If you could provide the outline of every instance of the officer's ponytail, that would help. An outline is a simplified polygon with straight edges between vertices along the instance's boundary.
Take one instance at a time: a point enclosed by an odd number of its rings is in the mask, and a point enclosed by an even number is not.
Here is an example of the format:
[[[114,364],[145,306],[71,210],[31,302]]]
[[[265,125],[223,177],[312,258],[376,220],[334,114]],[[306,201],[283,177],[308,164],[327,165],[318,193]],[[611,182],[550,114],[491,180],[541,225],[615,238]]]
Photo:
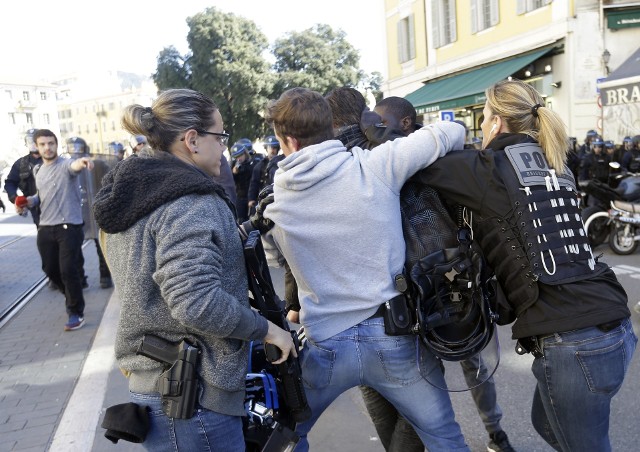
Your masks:
[[[507,125],[509,132],[529,135],[539,143],[544,152],[550,166],[555,169],[557,174],[563,174],[569,146],[569,140],[564,123],[558,114],[546,107],[542,96],[530,85],[518,80],[503,80],[488,88],[486,92],[488,106],[493,113],[501,118]]]

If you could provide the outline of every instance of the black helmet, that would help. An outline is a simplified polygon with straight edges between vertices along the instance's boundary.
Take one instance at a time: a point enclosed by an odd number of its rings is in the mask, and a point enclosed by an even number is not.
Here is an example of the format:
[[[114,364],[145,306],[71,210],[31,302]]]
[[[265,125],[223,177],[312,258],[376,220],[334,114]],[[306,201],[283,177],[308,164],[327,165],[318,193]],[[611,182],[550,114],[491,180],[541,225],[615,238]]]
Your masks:
[[[89,148],[86,142],[83,138],[79,137],[71,137],[66,140],[67,145],[67,149],[70,154],[89,154]]]
[[[251,152],[252,148],[252,144],[250,140],[246,138],[242,138],[235,143],[232,147],[230,151],[232,157],[235,158],[241,155],[245,152]]]
[[[30,153],[36,153],[39,151],[38,150],[35,143],[33,138],[38,129],[32,128],[28,129],[25,133],[25,144],[29,150]]]
[[[493,337],[495,326],[495,319],[488,290],[483,281],[484,261],[481,255],[471,247],[466,253],[460,248],[450,248],[437,251],[421,259],[411,270],[411,279],[417,284],[419,293],[417,311],[419,323],[419,335],[424,345],[437,357],[446,361],[460,361],[473,357],[483,350]]]
[[[267,136],[262,143],[265,147],[269,146],[270,147],[275,147],[280,148],[280,144],[276,137],[272,135],[271,136]]]

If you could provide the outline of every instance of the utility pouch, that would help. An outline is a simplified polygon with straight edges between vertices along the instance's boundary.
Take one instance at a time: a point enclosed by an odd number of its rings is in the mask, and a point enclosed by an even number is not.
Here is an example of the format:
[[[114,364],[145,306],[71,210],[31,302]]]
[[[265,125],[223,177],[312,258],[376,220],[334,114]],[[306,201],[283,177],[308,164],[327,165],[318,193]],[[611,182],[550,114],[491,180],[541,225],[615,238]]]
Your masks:
[[[104,434],[105,437],[115,444],[121,439],[127,441],[135,443],[141,443],[145,441],[147,433],[149,429],[149,422],[148,407],[129,402],[109,407],[106,411],[101,427],[107,430]]]
[[[403,293],[393,298],[385,303],[383,312],[383,316],[386,334],[391,336],[406,335],[412,333],[412,324],[411,313],[409,308],[407,299]]]

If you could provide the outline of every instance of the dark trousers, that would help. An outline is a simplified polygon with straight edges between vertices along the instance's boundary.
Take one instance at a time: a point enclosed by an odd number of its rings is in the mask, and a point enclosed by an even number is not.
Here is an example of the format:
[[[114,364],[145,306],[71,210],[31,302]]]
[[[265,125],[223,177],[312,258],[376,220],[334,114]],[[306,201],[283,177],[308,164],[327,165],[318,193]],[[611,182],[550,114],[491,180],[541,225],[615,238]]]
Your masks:
[[[112,277],[108,266],[100,246],[99,239],[94,239],[95,244],[99,261],[99,272],[101,278],[107,278]]]
[[[248,199],[245,195],[245,197],[237,197],[236,207],[236,211],[238,222],[241,223],[248,220],[249,209],[248,208]]]
[[[85,304],[82,288],[82,246],[84,239],[83,225],[64,224],[52,226],[42,226],[38,227],[37,245],[42,261],[42,269],[52,282],[65,294],[67,314],[83,315]]]
[[[366,386],[360,386],[361,391],[366,408],[382,444],[386,452],[422,452],[426,449],[420,438],[416,433],[411,424],[400,414],[396,408],[374,389]]]

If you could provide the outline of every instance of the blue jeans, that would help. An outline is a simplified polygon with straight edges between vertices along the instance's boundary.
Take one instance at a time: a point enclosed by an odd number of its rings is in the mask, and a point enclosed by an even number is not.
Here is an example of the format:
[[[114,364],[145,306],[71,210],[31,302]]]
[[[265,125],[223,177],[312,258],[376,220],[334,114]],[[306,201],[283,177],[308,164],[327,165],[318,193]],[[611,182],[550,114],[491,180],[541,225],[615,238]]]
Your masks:
[[[604,333],[596,327],[592,327],[560,333],[542,339],[543,356],[534,360],[532,370],[537,382],[532,407],[532,422],[539,434],[555,449],[561,451],[610,451],[609,430],[610,402],[621,386],[636,346],[637,341],[630,319],[625,319],[619,327]]]
[[[225,415],[201,408],[196,409],[193,417],[189,419],[176,419],[167,417],[162,410],[160,394],[142,394],[130,392],[130,398],[132,402],[150,407],[149,417],[150,427],[145,440],[142,445],[147,450],[156,452],[167,451],[173,452],[177,451],[194,452],[202,451],[221,452],[245,452],[245,447],[241,417]]]
[[[313,414],[310,420],[298,425],[296,431],[302,437],[295,451],[308,451],[307,434],[325,409],[343,392],[358,385],[365,385],[373,388],[396,407],[401,414],[411,423],[423,442],[431,452],[443,451],[468,450],[459,426],[456,422],[448,392],[433,387],[421,376],[421,370],[428,374],[430,380],[446,388],[441,368],[436,358],[431,354],[418,366],[416,336],[389,336],[384,333],[383,319],[379,317],[366,320],[326,340],[314,343],[308,339],[302,353],[301,365],[306,394]]]

